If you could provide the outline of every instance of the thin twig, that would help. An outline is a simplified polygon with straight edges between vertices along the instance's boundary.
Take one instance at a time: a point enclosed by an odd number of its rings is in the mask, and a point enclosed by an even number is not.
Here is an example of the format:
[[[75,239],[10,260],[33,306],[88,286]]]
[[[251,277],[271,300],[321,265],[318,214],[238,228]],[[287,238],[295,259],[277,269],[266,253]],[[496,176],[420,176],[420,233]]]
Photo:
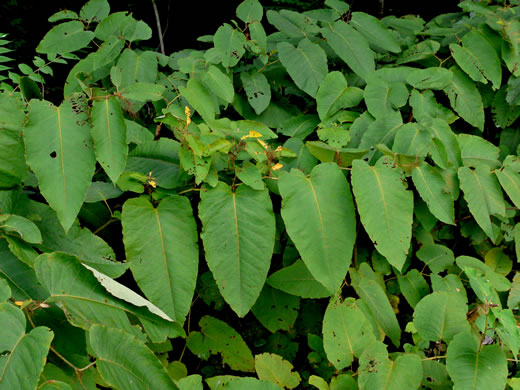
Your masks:
[[[160,48],[162,54],[165,55],[165,48],[164,46],[163,35],[160,20],[159,13],[156,4],[155,0],[152,0],[152,3],[156,20],[156,22],[158,33],[159,38]]]

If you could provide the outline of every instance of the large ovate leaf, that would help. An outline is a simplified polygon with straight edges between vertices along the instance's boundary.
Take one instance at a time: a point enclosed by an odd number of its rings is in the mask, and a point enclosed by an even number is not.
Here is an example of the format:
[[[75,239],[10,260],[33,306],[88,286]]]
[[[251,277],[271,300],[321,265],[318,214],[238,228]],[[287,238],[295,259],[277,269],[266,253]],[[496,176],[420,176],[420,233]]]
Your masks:
[[[222,61],[222,65],[227,68],[235,66],[245,52],[245,48],[246,40],[244,34],[230,25],[226,23],[217,30],[213,38],[214,44],[220,55]]]
[[[315,97],[318,89],[323,79],[328,73],[327,59],[326,54],[320,46],[304,38],[296,47],[287,42],[282,42],[277,45],[278,54],[281,62],[297,86],[312,97]]]
[[[323,122],[328,117],[334,114],[341,109],[357,106],[362,99],[362,92],[360,89],[353,87],[348,87],[347,81],[342,73],[337,71],[333,71],[328,74],[321,83],[316,96],[317,111],[320,118]]]
[[[378,282],[372,279],[365,277],[353,278],[352,285],[362,300],[367,306],[378,324],[384,332],[390,339],[395,346],[399,346],[401,334],[401,330],[395,314],[384,290]]]
[[[84,111],[74,109],[72,101],[68,100],[57,107],[46,101],[32,100],[29,106],[28,122],[24,129],[24,137],[27,163],[31,168],[38,179],[41,192],[52,208],[56,211],[61,224],[65,231],[69,230],[75,219],[86,195],[95,167],[95,158],[90,135],[90,127],[87,122],[87,117]]]
[[[17,308],[9,303],[0,303],[0,322],[3,328],[0,337],[0,348],[2,351],[0,358],[0,389],[4,390],[13,389],[32,389],[36,388],[41,371],[42,372],[52,339],[54,335],[52,331],[45,327],[36,327],[27,333],[25,332],[26,322],[24,314]]]
[[[361,78],[366,79],[367,75],[375,70],[374,53],[369,47],[367,40],[358,32],[352,27],[343,21],[339,21],[323,29],[322,34],[327,40],[327,42],[340,58]]]
[[[156,305],[173,318],[183,323],[190,308],[197,277],[198,263],[198,252],[196,226],[191,206],[187,198],[178,196],[169,196],[155,206],[144,197],[127,200],[124,204],[122,214],[123,236],[127,258],[130,263],[130,268],[137,283],[146,296]]]
[[[115,97],[110,97],[103,99],[93,101],[92,116],[93,127],[91,131],[97,159],[113,183],[116,183],[124,169],[126,164],[128,152],[126,137],[126,126],[120,104]]]
[[[79,21],[68,21],[60,24],[51,29],[45,36],[36,49],[39,53],[56,54],[69,53],[86,47],[94,37],[94,33],[90,31],[84,31],[84,25]]]
[[[421,197],[426,203],[431,213],[442,222],[454,225],[454,206],[451,194],[445,190],[446,182],[438,169],[426,163],[424,163],[419,166],[413,168],[412,173],[412,178],[415,186]]]
[[[169,375],[161,362],[143,342],[125,331],[100,325],[93,325],[89,331],[89,343],[96,358],[96,366],[105,381],[115,388],[128,389],[148,389],[152,388],[163,389],[178,389]]]
[[[359,357],[364,350],[375,337],[372,331],[371,326],[362,311],[358,308],[354,302],[345,300],[344,302],[332,301],[329,305],[323,319],[323,345],[329,361],[333,364],[336,369],[340,370],[351,365],[354,357]]]
[[[247,72],[241,72],[240,77],[250,105],[254,109],[256,114],[260,115],[267,107],[271,100],[271,90],[267,79],[263,73],[255,73],[251,74]]]
[[[24,146],[22,137],[20,137],[23,122],[25,117],[21,100],[19,96],[6,93],[0,93],[0,188],[9,188],[19,183],[26,169],[24,157]]]
[[[187,342],[187,347],[196,355],[200,358],[207,360],[211,354],[221,354],[223,363],[228,365],[234,370],[248,372],[254,372],[254,361],[252,353],[240,335],[231,327],[224,322],[210,316],[203,316],[199,323],[201,330],[200,332],[196,331],[190,333]]]
[[[349,186],[342,172],[336,164],[329,163],[316,166],[308,178],[299,170],[294,170],[281,176],[278,184],[282,199],[282,209],[281,213],[288,233],[299,252],[306,266],[315,279],[329,290],[331,294],[335,293],[342,283],[351,262],[352,251],[356,236],[356,226],[353,200]],[[305,216],[305,223],[301,222],[301,216]]]
[[[221,98],[228,103],[232,103],[234,95],[234,90],[232,80],[229,76],[224,73],[217,67],[211,64],[206,71],[202,73],[202,80],[208,87],[211,92],[217,96]]]
[[[292,372],[293,368],[292,364],[280,356],[275,354],[264,353],[255,356],[255,370],[260,380],[271,382],[288,389],[292,389],[297,387],[301,380],[300,375],[296,372]]]
[[[207,88],[199,81],[195,79],[190,79],[185,87],[180,87],[180,91],[182,95],[186,98],[189,103],[201,116],[205,121],[215,119],[215,115],[216,109],[215,104],[213,98]]]
[[[400,289],[406,299],[412,308],[415,308],[418,302],[425,296],[429,293],[429,286],[424,278],[420,272],[416,269],[411,269],[408,273],[404,275],[398,276],[398,281]]]
[[[152,313],[147,308],[135,306],[112,296],[98,281],[95,276],[74,257],[62,253],[56,252],[49,254],[42,254],[36,259],[35,266],[37,278],[50,293],[50,300],[61,304],[68,314],[68,320],[74,325],[87,330],[94,324],[100,324],[110,327],[122,329],[134,335],[140,335],[139,331],[129,323],[127,314],[134,315],[140,319],[161,325],[169,323]]]
[[[438,67],[434,67],[430,68],[413,70],[407,77],[406,81],[415,88],[421,89],[442,89],[448,86],[452,80],[454,74],[448,70],[444,68]]]
[[[442,341],[449,342],[453,337],[459,333],[470,329],[466,317],[468,309],[466,304],[459,298],[447,292],[439,291],[426,296],[415,306],[414,315],[414,324],[417,330],[423,339],[430,341]]]
[[[407,389],[414,390],[419,388],[423,376],[422,363],[420,357],[414,354],[401,354],[394,360],[389,359],[385,345],[375,340],[370,346],[366,348],[359,360],[359,390],[396,390]]]
[[[304,298],[322,298],[330,296],[330,294],[328,290],[314,278],[302,260],[297,260],[295,263],[276,272],[270,275],[267,281],[269,285],[284,292]]]
[[[289,294],[275,288],[265,285],[255,304],[251,310],[259,322],[270,331],[274,333],[279,330],[283,330],[287,331],[293,327],[298,315],[298,310],[300,306],[300,298]]]
[[[488,167],[481,166],[474,170],[466,167],[460,167],[458,171],[458,175],[460,182],[460,186],[464,193],[464,197],[468,204],[469,210],[479,225],[493,242],[496,238],[498,233],[491,220],[491,214],[504,216],[505,212],[505,206],[502,192],[498,181],[495,175],[490,172]]]
[[[394,36],[379,19],[363,12],[352,12],[350,24],[366,38],[371,45],[396,53],[401,52],[400,44]]]
[[[474,81],[486,83],[488,80],[492,82],[494,90],[500,87],[502,76],[502,71],[499,59],[494,48],[484,34],[474,29],[465,34],[462,40],[463,47],[453,44],[449,46],[453,56],[459,67],[467,73]]]
[[[413,194],[407,190],[401,179],[401,174],[398,168],[393,168],[385,164],[382,158],[374,167],[361,160],[354,160],[352,170],[352,185],[362,224],[379,252],[397,269],[401,269],[406,259],[410,244],[411,236],[411,228],[413,217]]]
[[[516,207],[520,207],[520,174],[508,166],[504,166],[501,170],[495,170],[495,174],[499,181],[501,186],[509,197]]]
[[[446,363],[448,372],[455,385],[454,389],[483,390],[501,390],[505,388],[508,370],[507,367],[507,361],[504,353],[498,344],[488,345],[480,345],[475,338],[469,331],[465,331],[456,335],[448,346]]]
[[[453,78],[451,84],[444,89],[449,98],[451,106],[465,121],[483,131],[484,123],[484,112],[482,98],[479,91],[471,79],[467,76],[458,68],[455,66],[450,69],[453,73]]]
[[[265,282],[270,263],[274,245],[275,231],[275,221],[271,202],[267,190],[257,191],[243,185],[234,190],[224,183],[220,183],[214,188],[201,192],[201,201],[199,205],[199,217],[202,222],[203,229],[201,235],[205,250],[206,260],[215,279],[222,295],[236,313],[242,317],[247,313],[256,301]]]

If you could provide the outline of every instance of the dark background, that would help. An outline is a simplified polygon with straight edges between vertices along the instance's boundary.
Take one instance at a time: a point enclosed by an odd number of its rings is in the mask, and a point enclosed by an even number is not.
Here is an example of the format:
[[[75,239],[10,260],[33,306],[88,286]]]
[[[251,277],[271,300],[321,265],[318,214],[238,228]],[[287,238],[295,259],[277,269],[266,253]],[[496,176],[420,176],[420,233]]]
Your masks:
[[[163,30],[166,31],[164,39],[167,54],[183,49],[202,47],[195,39],[202,35],[213,34],[221,24],[236,18],[235,10],[241,0],[204,1],[196,0],[156,0]],[[0,0],[0,33],[9,33],[10,47],[16,50],[8,55],[20,62],[30,63],[35,53],[34,49],[52,25],[47,21],[48,17],[60,10],[69,9],[77,12],[86,1],[54,0]],[[385,0],[383,9],[380,0],[348,0],[352,11],[362,11],[377,16],[414,14],[423,17],[427,21],[439,14],[458,11],[457,0],[440,0],[424,2],[420,1]],[[155,18],[151,0],[109,0],[111,12],[122,11],[131,11],[136,19],[144,20],[153,30],[153,38],[148,44],[159,47]],[[265,8],[285,8],[301,11],[309,9],[322,8],[324,0],[259,0]]]

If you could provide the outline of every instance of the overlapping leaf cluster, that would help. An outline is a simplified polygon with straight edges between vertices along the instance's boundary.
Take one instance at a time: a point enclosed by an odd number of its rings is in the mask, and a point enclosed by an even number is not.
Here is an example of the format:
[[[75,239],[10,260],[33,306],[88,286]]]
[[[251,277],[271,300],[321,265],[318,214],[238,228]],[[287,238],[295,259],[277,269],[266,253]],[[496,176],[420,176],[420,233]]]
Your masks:
[[[152,28],[125,12],[111,13],[107,0],[90,0],[79,12],[61,11],[49,19],[56,24],[37,46],[37,71],[19,66],[24,76],[9,73],[13,85],[1,84],[0,111],[0,389],[95,389],[97,385],[119,389],[201,389],[204,380],[210,388],[243,389],[317,388],[322,389],[520,389],[516,371],[520,342],[517,312],[520,301],[520,281],[515,260],[520,252],[520,162],[518,155],[520,140],[520,7],[514,2],[491,4],[463,0],[460,13],[441,15],[427,23],[415,16],[377,18],[351,9],[340,0],[325,0],[324,8],[303,12],[267,10],[256,0],[246,0],[237,7],[236,20],[201,38],[208,50],[184,50],[167,56],[145,48]],[[59,104],[43,100],[38,81],[66,60],[72,62]],[[189,363],[182,362],[186,347]]]

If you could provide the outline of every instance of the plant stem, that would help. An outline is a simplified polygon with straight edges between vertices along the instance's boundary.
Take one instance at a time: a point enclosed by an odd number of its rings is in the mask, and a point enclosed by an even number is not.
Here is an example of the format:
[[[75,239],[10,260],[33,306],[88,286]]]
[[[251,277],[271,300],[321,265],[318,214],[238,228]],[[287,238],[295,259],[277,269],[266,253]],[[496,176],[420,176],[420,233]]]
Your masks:
[[[165,50],[161,25],[160,20],[159,13],[156,4],[155,0],[151,0],[152,2],[153,7],[156,21],[159,39],[161,53],[165,56]]]

